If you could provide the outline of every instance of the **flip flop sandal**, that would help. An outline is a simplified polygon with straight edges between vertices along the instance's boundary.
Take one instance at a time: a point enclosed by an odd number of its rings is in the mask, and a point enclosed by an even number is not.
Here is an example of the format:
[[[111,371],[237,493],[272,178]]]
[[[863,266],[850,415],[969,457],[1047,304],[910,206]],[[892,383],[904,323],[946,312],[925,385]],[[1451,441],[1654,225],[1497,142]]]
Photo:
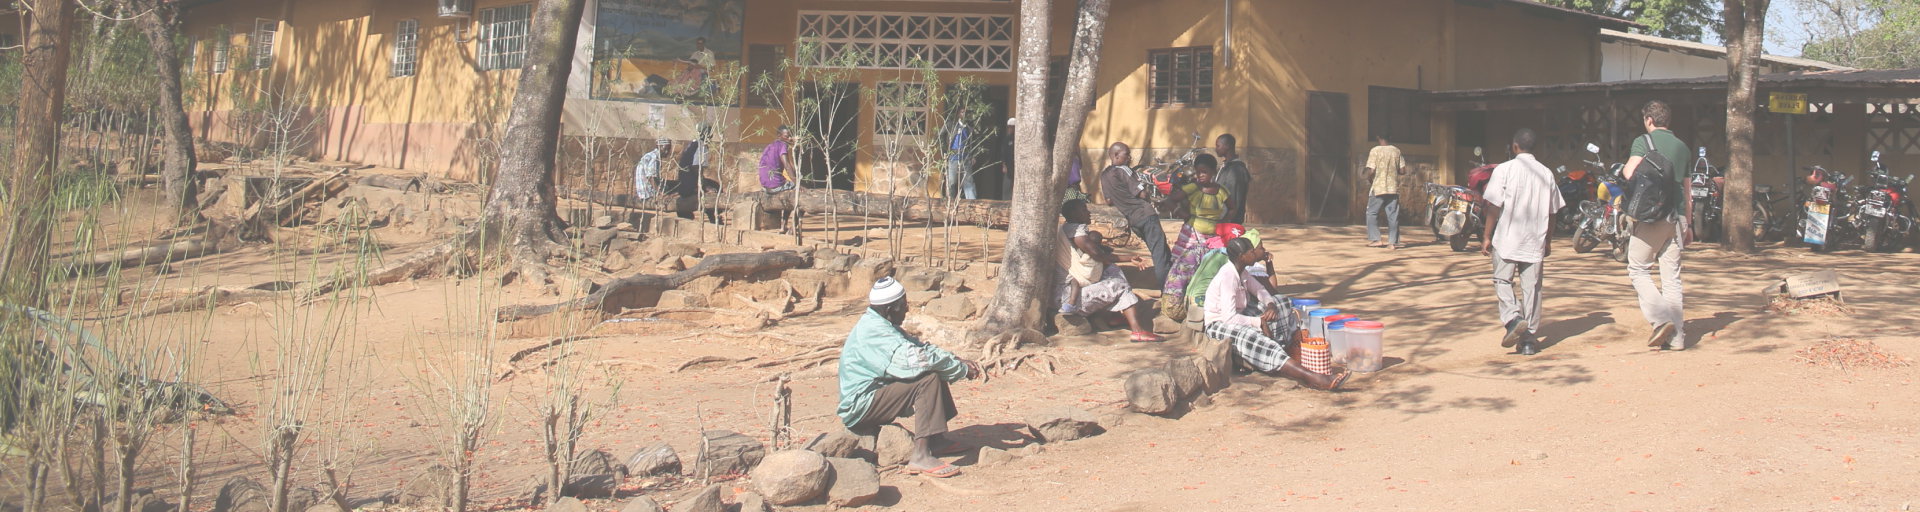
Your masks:
[[[1324,391],[1336,391],[1353,375],[1352,371],[1343,370],[1330,384]]]
[[[1130,342],[1140,342],[1153,343],[1164,342],[1166,338],[1150,332],[1145,332],[1138,331],[1130,333]]]
[[[908,466],[904,468],[908,475],[923,475],[929,477],[942,479],[960,475],[960,469],[950,463],[944,463],[939,466],[933,468],[923,469],[918,469]]]

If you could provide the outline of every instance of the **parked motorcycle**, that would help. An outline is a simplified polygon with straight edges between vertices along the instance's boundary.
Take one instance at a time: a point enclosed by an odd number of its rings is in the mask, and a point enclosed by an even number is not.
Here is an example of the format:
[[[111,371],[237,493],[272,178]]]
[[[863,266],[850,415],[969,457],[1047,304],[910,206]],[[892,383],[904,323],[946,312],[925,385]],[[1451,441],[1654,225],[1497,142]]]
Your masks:
[[[1467,186],[1428,183],[1424,190],[1429,197],[1428,222],[1438,240],[1446,240],[1455,252],[1465,251],[1470,240],[1481,234],[1485,225],[1483,216],[1482,195],[1496,165],[1487,163],[1484,159],[1484,148],[1474,147],[1474,153],[1478,160],[1478,166],[1469,171]]]
[[[1800,199],[1802,206],[1799,211],[1796,233],[1798,239],[1809,246],[1815,252],[1828,252],[1836,245],[1856,239],[1858,235],[1854,223],[1846,221],[1853,216],[1849,208],[1854,206],[1851,177],[1816,166],[1808,166],[1809,174],[1804,178],[1811,187]]]
[[[1624,189],[1624,180],[1621,174],[1623,164],[1608,165],[1599,159],[1599,146],[1589,143],[1586,149],[1594,155],[1595,160],[1585,161],[1596,169],[1606,169],[1599,177],[1594,190],[1594,199],[1581,201],[1580,206],[1581,216],[1574,234],[1574,249],[1576,253],[1589,253],[1603,243],[1609,244],[1611,257],[1620,262],[1625,262],[1628,225],[1621,208],[1621,194]]]
[[[1690,193],[1692,202],[1689,223],[1696,241],[1713,241],[1721,238],[1722,201],[1724,178],[1714,166],[1708,161],[1705,146],[1699,148],[1690,176]]]
[[[1568,170],[1566,166],[1560,166],[1556,170],[1559,191],[1562,195],[1564,207],[1554,214],[1554,227],[1557,235],[1569,235],[1575,232],[1584,215],[1579,204],[1595,199],[1595,192],[1599,182],[1594,171],[1583,169]]]
[[[1192,182],[1193,166],[1196,156],[1208,153],[1201,145],[1202,135],[1193,132],[1191,148],[1174,160],[1158,159],[1155,164],[1139,166],[1134,169],[1142,183],[1153,183],[1147,198],[1151,203],[1157,205],[1160,215],[1165,218],[1185,218],[1187,209],[1180,205],[1167,203],[1166,199],[1172,194],[1172,190]]]
[[[1863,249],[1869,252],[1900,250],[1913,231],[1915,219],[1912,203],[1907,194],[1907,187],[1915,177],[1911,175],[1903,179],[1892,178],[1880,161],[1880,151],[1873,151],[1871,158],[1875,168],[1870,172],[1871,182],[1857,195],[1849,221],[1860,234]]]

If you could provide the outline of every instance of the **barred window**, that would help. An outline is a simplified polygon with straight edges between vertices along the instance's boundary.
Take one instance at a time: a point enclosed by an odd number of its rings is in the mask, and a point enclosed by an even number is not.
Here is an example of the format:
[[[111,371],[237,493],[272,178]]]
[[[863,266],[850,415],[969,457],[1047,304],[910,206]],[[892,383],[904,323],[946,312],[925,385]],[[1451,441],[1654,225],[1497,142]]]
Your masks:
[[[1211,46],[1149,50],[1147,58],[1150,67],[1149,88],[1149,108],[1202,108],[1210,106],[1213,93],[1213,50]]]
[[[200,43],[197,41],[189,41],[185,48],[186,53],[182,61],[182,73],[191,73],[198,72],[198,61],[200,50]]]
[[[230,64],[231,36],[225,26],[216,29],[214,38],[212,42],[212,53],[211,72],[215,74],[225,73],[228,69]]]
[[[265,69],[271,67],[274,57],[273,53],[279,22],[275,20],[256,19],[250,42],[251,46],[253,69]]]
[[[518,69],[524,65],[531,13],[531,4],[516,5],[480,10],[477,60],[481,70]]]
[[[418,48],[418,21],[413,19],[397,21],[393,39],[394,43],[390,76],[395,77],[415,76],[417,70]]]
[[[925,134],[928,122],[928,111],[927,107],[928,91],[926,84],[910,82],[879,82],[875,90],[875,135],[919,136]]]
[[[808,12],[799,14],[798,40],[812,51],[795,56],[808,66],[829,65],[877,69],[911,69],[920,61],[939,70],[1007,71],[1012,69],[1014,25],[1012,16],[1001,15],[877,13],[873,12]]]

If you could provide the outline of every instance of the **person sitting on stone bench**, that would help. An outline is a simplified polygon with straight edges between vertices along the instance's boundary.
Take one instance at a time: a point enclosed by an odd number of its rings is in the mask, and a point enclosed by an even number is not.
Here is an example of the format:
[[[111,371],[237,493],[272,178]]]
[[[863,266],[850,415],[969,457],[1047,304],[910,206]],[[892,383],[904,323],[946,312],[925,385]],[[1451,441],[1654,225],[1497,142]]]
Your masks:
[[[1268,252],[1246,236],[1228,241],[1226,248],[1229,261],[1219,268],[1209,284],[1204,307],[1205,335],[1230,342],[1234,352],[1246,363],[1261,372],[1278,374],[1319,390],[1337,389],[1351,373],[1341,370],[1332,376],[1307,370],[1290,354],[1287,347],[1298,324],[1286,311],[1281,298],[1274,297],[1259,280],[1247,272],[1255,263],[1264,263],[1267,269],[1275,269]]]
[[[840,399],[836,414],[850,431],[863,436],[875,435],[881,427],[901,417],[913,416],[913,447],[905,468],[907,473],[943,478],[959,475],[958,468],[935,457],[963,452],[967,447],[944,439],[949,421],[958,416],[948,384],[982,375],[979,366],[938,347],[910,336],[900,329],[908,311],[904,286],[890,276],[876,282],[869,295],[870,307],[857,322],[843,345],[839,366]]]

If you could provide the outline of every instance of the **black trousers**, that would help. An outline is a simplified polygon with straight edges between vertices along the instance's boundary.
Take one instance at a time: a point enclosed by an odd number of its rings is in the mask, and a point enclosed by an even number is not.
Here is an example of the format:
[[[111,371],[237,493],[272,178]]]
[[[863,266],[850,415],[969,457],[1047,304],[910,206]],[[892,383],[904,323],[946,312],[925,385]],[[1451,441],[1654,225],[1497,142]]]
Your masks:
[[[911,416],[916,420],[912,429],[915,438],[926,438],[948,432],[947,423],[957,415],[948,383],[933,372],[928,372],[913,380],[889,382],[876,391],[867,414],[850,430],[863,435],[877,432],[880,427],[892,422],[897,418]]]

